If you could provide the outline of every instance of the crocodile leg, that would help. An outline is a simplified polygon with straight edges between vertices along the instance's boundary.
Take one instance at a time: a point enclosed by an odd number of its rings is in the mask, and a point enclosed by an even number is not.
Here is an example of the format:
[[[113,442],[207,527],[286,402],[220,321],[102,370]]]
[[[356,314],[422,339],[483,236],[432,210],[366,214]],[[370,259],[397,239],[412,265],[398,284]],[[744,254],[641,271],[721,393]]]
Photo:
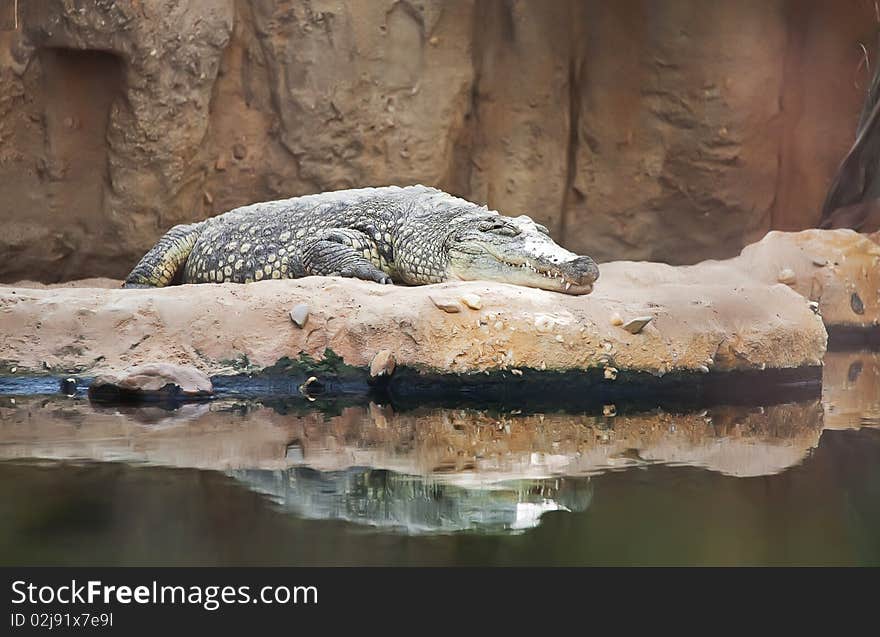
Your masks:
[[[380,268],[383,264],[377,245],[369,236],[360,231],[348,229],[332,229],[321,232],[303,248],[302,261],[306,275],[324,275],[350,277],[386,284],[392,283],[391,276]]]
[[[170,229],[141,260],[126,278],[123,288],[163,287],[172,283],[176,276],[183,267],[192,249],[202,230],[202,223],[184,225],[177,225]]]

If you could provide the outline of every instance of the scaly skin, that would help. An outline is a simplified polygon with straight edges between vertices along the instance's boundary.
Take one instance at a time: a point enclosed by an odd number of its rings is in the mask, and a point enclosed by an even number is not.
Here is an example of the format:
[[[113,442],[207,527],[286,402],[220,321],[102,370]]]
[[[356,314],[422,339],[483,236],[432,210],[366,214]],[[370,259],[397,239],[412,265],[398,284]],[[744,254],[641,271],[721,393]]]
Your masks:
[[[126,279],[125,287],[159,287],[175,283],[248,283],[265,279],[295,278],[312,275],[336,275],[386,283],[417,285],[454,280],[491,280],[575,294],[589,294],[599,271],[590,257],[579,257],[554,243],[544,228],[525,216],[511,218],[429,187],[411,186],[345,190],[245,206],[199,223],[173,227],[145,256]]]

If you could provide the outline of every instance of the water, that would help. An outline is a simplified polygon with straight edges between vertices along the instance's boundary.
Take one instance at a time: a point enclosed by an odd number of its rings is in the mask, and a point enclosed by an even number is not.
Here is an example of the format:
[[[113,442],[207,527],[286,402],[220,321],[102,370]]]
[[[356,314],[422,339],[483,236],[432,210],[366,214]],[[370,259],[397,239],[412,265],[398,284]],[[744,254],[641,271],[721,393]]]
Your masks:
[[[17,395],[0,397],[0,564],[202,565],[221,564],[345,565],[368,564],[492,565],[743,564],[880,564],[880,353],[829,353],[824,368],[822,394],[789,402],[670,409],[619,404],[599,410],[537,413],[526,404],[491,408],[422,406],[397,409],[364,400],[310,403],[302,399],[224,399],[177,409],[94,406],[82,397]]]

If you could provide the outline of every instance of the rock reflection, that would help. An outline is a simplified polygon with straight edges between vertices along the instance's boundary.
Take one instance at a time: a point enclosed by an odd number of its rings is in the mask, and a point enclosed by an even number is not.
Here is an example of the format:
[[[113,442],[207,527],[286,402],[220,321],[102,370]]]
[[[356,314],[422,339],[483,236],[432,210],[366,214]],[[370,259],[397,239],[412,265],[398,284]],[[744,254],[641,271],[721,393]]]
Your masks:
[[[825,427],[829,429],[847,429],[863,426],[880,426],[880,351],[829,351],[824,358],[822,400],[825,411]]]
[[[822,427],[823,408],[818,400],[758,407],[722,406],[691,413],[672,413],[659,410],[605,416],[588,414],[495,412],[488,410],[423,408],[401,412],[378,405],[343,407],[333,416],[317,411],[289,412],[254,402],[215,401],[174,411],[96,408],[84,401],[40,398],[19,398],[17,403],[0,406],[0,458],[37,458],[106,460],[219,470],[242,469],[281,469],[301,465],[327,472],[357,467],[384,469],[407,475],[421,475],[460,485],[563,476],[588,476],[606,471],[659,462],[698,466],[738,477],[776,473],[799,462],[817,443]]]

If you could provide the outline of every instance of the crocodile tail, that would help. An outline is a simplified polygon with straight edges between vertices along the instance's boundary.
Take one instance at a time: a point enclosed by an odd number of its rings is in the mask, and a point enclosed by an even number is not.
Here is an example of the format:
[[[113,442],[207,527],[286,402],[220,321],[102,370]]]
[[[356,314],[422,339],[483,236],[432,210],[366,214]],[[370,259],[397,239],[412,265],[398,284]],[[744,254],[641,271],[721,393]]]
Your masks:
[[[203,222],[178,225],[170,229],[145,255],[126,278],[123,287],[128,288],[163,287],[172,284],[185,265],[195,243],[202,231]]]

